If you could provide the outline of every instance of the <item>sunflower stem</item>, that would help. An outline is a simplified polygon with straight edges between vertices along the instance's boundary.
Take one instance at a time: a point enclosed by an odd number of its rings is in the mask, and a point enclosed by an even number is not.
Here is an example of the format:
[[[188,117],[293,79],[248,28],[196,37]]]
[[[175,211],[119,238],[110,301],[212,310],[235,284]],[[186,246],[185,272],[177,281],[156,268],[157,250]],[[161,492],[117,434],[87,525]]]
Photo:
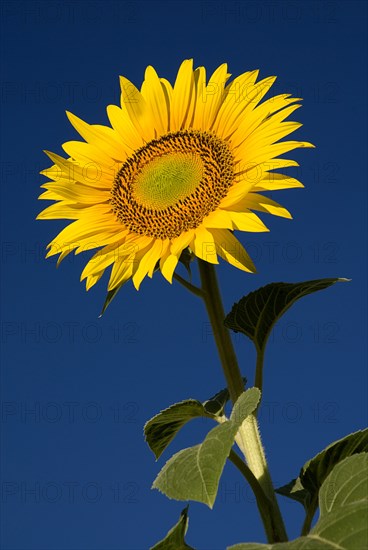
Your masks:
[[[231,400],[234,404],[244,390],[244,386],[237,359],[229,332],[223,323],[225,316],[215,270],[213,265],[198,258],[199,269],[201,280],[203,297],[217,346],[227,384]],[[271,542],[279,542],[288,541],[283,520],[279,509],[260,436],[256,416],[252,413],[243,423],[237,434],[236,441],[244,455],[248,465],[258,482],[265,496],[270,501],[270,513],[272,517],[273,533]],[[265,520],[262,510],[259,511],[266,530]]]
[[[264,354],[264,350],[257,349],[256,368],[254,385],[260,390],[261,394],[261,398],[262,398],[263,386],[263,374]],[[257,415],[260,406],[260,402],[259,402],[254,414]]]
[[[213,265],[198,258],[199,268],[202,286],[203,297],[217,346],[231,400],[233,404],[244,391],[244,383],[239,368],[236,355],[234,350],[229,332],[226,328],[223,323],[225,316],[215,270]]]
[[[182,277],[178,274],[174,272],[173,278],[176,280],[183,286],[191,292],[196,295],[202,298],[204,298],[203,291]]]
[[[271,503],[263,491],[258,481],[249,467],[234,450],[230,450],[229,459],[238,469],[244,477],[251,487],[256,498],[258,508],[261,516],[268,542],[271,543],[275,541],[275,527],[273,524],[273,517],[271,511]]]
[[[318,506],[318,493],[313,499],[311,503],[308,508],[304,522],[302,527],[301,536],[307,536],[311,528],[312,522]]]
[[[255,380],[255,385],[262,393],[263,387],[263,371],[264,355],[264,351],[258,350],[257,351],[256,369]]]

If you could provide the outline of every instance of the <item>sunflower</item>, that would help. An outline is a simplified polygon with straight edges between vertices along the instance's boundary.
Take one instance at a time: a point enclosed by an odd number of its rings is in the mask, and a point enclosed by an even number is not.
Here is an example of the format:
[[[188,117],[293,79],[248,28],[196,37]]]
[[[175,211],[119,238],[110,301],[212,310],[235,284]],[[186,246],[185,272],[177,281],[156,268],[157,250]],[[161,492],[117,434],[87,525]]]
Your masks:
[[[67,111],[67,116],[84,141],[69,141],[62,146],[68,158],[45,151],[54,164],[40,173],[52,180],[41,186],[47,189],[39,198],[55,201],[38,215],[38,219],[74,219],[48,246],[47,257],[59,254],[58,263],[72,251],[76,253],[99,248],[83,269],[81,280],[86,279],[87,290],[97,282],[108,267],[112,266],[108,287],[110,292],[131,278],[137,291],[143,279],[159,269],[166,280],[171,282],[181,254],[187,251],[207,262],[218,264],[218,256],[240,269],[254,273],[255,268],[248,254],[234,235],[234,231],[261,232],[269,230],[254,211],[292,218],[287,210],[260,192],[303,186],[299,181],[275,170],[299,165],[294,161],[279,157],[285,153],[300,147],[314,147],[310,143],[299,141],[279,141],[302,125],[284,120],[301,105],[289,94],[278,95],[260,103],[274,82],[275,76],[257,82],[258,71],[247,72],[228,82],[230,75],[226,64],[219,65],[207,82],[205,67],[193,68],[193,60],[185,60],[180,66],[174,85],[159,77],[152,66],[147,67],[140,91],[126,77],[121,77],[121,106],[109,105],[106,110],[111,126],[90,125]]]

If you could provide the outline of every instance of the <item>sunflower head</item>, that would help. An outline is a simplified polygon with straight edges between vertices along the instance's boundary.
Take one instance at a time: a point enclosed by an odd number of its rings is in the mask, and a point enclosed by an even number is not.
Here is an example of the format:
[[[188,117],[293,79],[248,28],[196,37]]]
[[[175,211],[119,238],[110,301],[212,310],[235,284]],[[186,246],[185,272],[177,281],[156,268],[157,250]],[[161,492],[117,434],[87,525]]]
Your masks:
[[[207,81],[205,67],[194,69],[192,59],[181,64],[173,86],[148,66],[140,91],[125,78],[121,76],[121,106],[108,106],[107,111],[111,126],[90,125],[68,112],[69,120],[85,141],[69,141],[62,146],[69,158],[47,153],[54,164],[42,173],[52,180],[42,185],[46,190],[39,198],[56,201],[40,213],[37,219],[68,219],[73,221],[48,245],[48,256],[59,254],[59,262],[69,253],[98,249],[82,271],[81,280],[86,279],[87,290],[99,280],[107,268],[112,266],[108,287],[111,293],[131,278],[137,290],[147,274],[150,278],[157,268],[170,283],[179,260],[186,252],[217,265],[219,256],[238,268],[250,272],[256,271],[250,257],[234,235],[235,230],[256,232],[269,230],[254,211],[265,212],[288,218],[292,217],[287,210],[261,192],[304,186],[299,181],[279,172],[279,169],[298,165],[295,161],[279,157],[295,148],[312,146],[309,142],[281,140],[302,125],[285,120],[300,106],[299,99],[284,93],[261,102],[276,78],[271,77],[257,82],[258,71],[245,72],[228,83],[229,76],[226,64],[221,65]]]

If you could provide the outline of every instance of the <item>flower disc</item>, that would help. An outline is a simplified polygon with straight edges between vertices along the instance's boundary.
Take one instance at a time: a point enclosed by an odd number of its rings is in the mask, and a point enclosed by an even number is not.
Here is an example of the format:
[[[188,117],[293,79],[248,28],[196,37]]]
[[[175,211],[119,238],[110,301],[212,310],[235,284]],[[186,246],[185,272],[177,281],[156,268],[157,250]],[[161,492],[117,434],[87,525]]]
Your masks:
[[[161,239],[172,239],[191,229],[197,228],[208,214],[216,210],[221,200],[225,196],[234,179],[232,156],[227,144],[212,134],[195,131],[182,131],[162,136],[159,140],[154,140],[139,150],[123,164],[113,184],[111,203],[116,216],[129,230],[138,234]]]

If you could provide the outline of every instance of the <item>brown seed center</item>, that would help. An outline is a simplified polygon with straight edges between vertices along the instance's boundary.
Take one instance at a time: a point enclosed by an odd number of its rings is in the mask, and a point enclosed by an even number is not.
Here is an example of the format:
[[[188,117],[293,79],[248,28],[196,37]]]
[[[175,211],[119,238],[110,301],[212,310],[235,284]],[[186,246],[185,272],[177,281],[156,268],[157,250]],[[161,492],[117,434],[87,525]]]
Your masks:
[[[167,134],[137,150],[122,166],[114,181],[111,193],[111,205],[116,216],[126,228],[138,234],[163,239],[177,237],[187,230],[197,228],[206,216],[217,208],[220,202],[226,195],[234,180],[234,163],[232,154],[227,144],[212,133],[187,130]]]

